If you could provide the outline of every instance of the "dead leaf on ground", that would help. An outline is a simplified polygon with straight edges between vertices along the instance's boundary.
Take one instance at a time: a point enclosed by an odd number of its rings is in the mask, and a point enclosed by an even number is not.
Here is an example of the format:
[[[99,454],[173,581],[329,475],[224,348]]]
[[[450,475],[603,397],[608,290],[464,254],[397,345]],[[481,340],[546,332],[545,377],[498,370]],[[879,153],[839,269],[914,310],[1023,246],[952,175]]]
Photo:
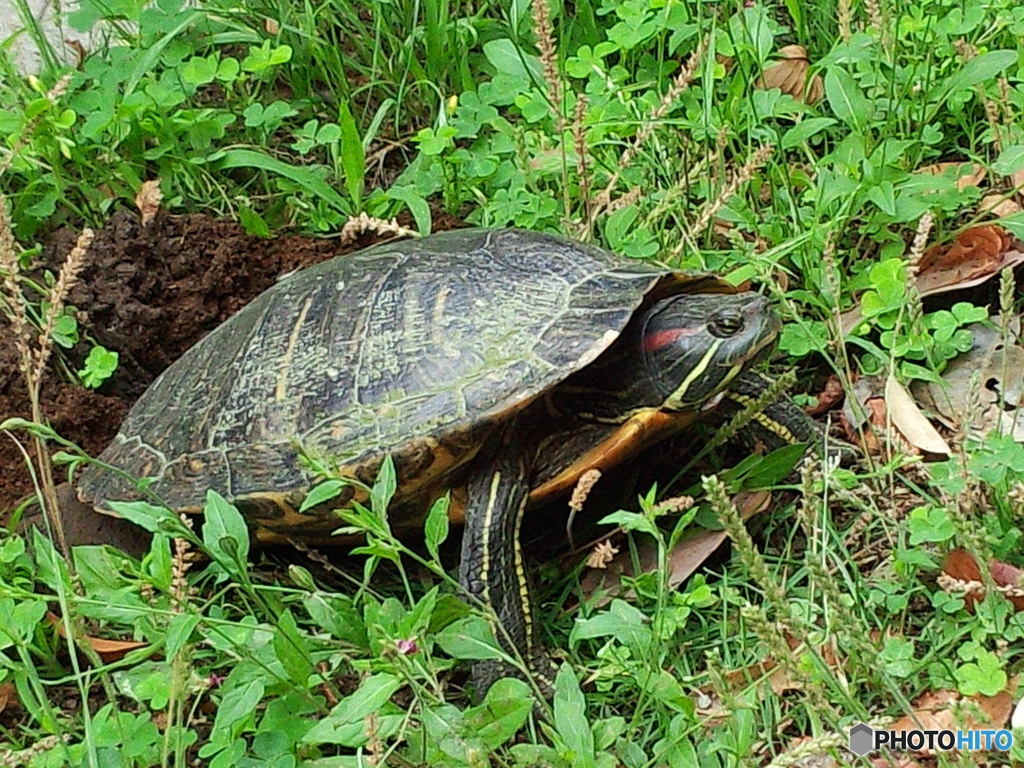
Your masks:
[[[159,180],[147,180],[142,183],[134,201],[136,206],[140,212],[140,222],[143,227],[147,226],[155,217],[159,211],[160,204],[162,200],[162,193],[159,186]]]
[[[896,450],[909,454],[921,452],[949,455],[949,446],[925,418],[911,398],[899,383],[890,377],[879,376],[859,376],[844,404],[843,414],[847,424],[852,431],[851,440],[859,441],[864,452],[875,456],[884,454],[885,444],[881,438],[888,436],[888,443],[894,445]]]
[[[979,212],[984,213],[990,213],[997,217],[1008,217],[1021,211],[1022,209],[1019,203],[1003,194],[990,194],[983,197],[979,204]]]
[[[802,681],[793,679],[786,670],[776,659],[768,658],[746,667],[726,672],[724,678],[735,689],[741,689],[752,683],[760,683],[767,682],[774,694],[778,696],[790,691],[802,689]],[[845,680],[842,667],[839,663],[834,638],[829,638],[824,644],[813,647],[813,652],[817,654],[827,667],[835,672]],[[809,650],[806,644],[787,632],[785,640],[795,657]]]
[[[1015,729],[1024,728],[1024,698],[1022,698],[1014,708],[1011,718],[1011,723],[1010,721],[1011,728]]]
[[[894,376],[890,375],[886,380],[885,397],[889,418],[905,439],[916,448],[926,453],[950,456],[951,448],[934,427],[922,413],[914,401]]]
[[[14,684],[9,682],[0,683],[0,713],[3,713],[9,706],[12,710],[20,708]]]
[[[979,567],[973,556],[962,549],[955,549],[949,552],[942,567],[942,575],[959,583],[955,585],[944,582],[940,576],[940,586],[949,591],[955,591],[963,597],[967,610],[973,610],[974,604],[984,595],[984,584]],[[993,559],[989,565],[992,579],[1002,593],[1013,605],[1016,612],[1024,611],[1024,571],[1010,564]]]
[[[765,69],[762,75],[755,84],[756,88],[763,90],[778,88],[784,93],[791,95],[794,99],[802,103],[813,104],[820,100],[823,94],[823,85],[821,77],[816,74],[808,81],[809,60],[805,49],[798,45],[788,45],[778,51],[779,60]]]
[[[969,228],[959,233],[952,243],[936,245],[926,250],[920,262],[916,282],[919,292],[924,296],[961,286],[967,281],[997,273],[1001,267],[1002,256],[1010,249],[1013,239],[1003,228],[990,224]]]
[[[889,726],[888,730],[900,732],[918,729],[927,730],[970,730],[990,728],[1002,729],[1009,720],[1013,706],[1012,696],[1008,690],[991,697],[978,695],[964,699],[956,691],[939,691],[925,693],[912,702],[913,714],[900,718]],[[916,753],[923,755],[933,754],[926,747]]]
[[[85,637],[92,649],[105,664],[120,660],[131,651],[149,646],[149,642],[139,641],[128,641],[112,640],[90,636]],[[66,638],[64,624],[60,617],[51,612],[47,612],[46,616],[49,622],[53,625],[60,636]]]
[[[952,243],[933,246],[924,253],[914,282],[921,297],[977,286],[997,275],[1006,267],[1013,267],[1024,262],[1024,246],[1018,242],[1003,228],[993,224],[988,224],[969,228],[958,234]],[[841,314],[840,325],[845,337],[863,320],[859,304]]]
[[[943,162],[930,165],[919,168],[916,173],[940,176],[948,174],[956,176],[956,188],[961,191],[970,187],[978,187],[986,176],[986,169],[978,163],[964,162]]]
[[[872,757],[870,762],[871,768],[932,768],[935,762],[929,759],[925,764],[906,753],[888,753],[883,756]]]
[[[968,436],[982,437],[996,430],[999,434],[1010,435],[1018,442],[1024,442],[1024,347],[1016,342],[1021,324],[1014,319],[1009,328],[1001,329],[999,317],[992,317],[993,327],[980,323],[972,324],[966,328],[971,332],[971,348],[951,360],[937,381],[914,381],[911,388],[918,401],[946,426]]]
[[[668,583],[670,588],[678,587],[726,540],[725,531],[701,530],[680,540],[668,555]],[[633,590],[622,591],[621,576],[634,576],[631,554],[628,550],[618,554],[601,568],[593,568],[582,576],[581,585],[582,593],[588,597],[603,590],[601,598],[595,603],[597,608],[617,597],[630,600],[634,595]],[[771,495],[766,491],[755,491],[738,493],[733,501],[744,521],[763,510],[769,505]],[[657,546],[650,538],[644,537],[638,541],[637,552],[641,573],[657,568]]]
[[[823,388],[816,396],[817,401],[814,406],[806,409],[808,415],[814,417],[819,416],[832,410],[842,401],[845,395],[841,381],[836,375],[830,375]]]

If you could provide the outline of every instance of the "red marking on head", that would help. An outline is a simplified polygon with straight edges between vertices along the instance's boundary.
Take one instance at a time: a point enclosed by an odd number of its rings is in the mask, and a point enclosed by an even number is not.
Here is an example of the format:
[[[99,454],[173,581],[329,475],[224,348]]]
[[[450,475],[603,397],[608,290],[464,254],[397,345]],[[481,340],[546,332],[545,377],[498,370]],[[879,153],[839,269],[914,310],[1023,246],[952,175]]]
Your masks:
[[[642,344],[643,351],[648,353],[662,349],[672,344],[680,338],[694,333],[692,329],[678,328],[669,328],[650,332],[643,337]]]

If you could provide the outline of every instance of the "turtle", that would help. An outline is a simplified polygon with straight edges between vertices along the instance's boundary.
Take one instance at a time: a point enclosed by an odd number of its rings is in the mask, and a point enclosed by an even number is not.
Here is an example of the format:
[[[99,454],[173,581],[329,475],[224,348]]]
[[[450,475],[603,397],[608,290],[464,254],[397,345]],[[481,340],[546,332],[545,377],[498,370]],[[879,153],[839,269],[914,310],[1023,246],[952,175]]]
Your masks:
[[[177,512],[199,512],[210,488],[237,506],[258,542],[330,542],[340,523],[335,510],[363,494],[354,483],[332,502],[299,512],[301,502],[316,482],[302,456],[325,456],[340,474],[370,484],[388,455],[398,479],[388,518],[396,534],[419,529],[433,500],[452,490],[452,516],[464,522],[459,580],[468,595],[493,610],[500,642],[542,674],[519,538],[523,512],[570,491],[584,472],[624,464],[648,447],[685,429],[718,403],[732,381],[772,351],[781,323],[765,297],[739,290],[715,275],[687,273],[554,235],[515,229],[463,229],[377,246],[331,259],[284,277],[210,333],[160,375],[133,406],[112,443],[76,480],[79,514],[112,513],[111,502],[139,499],[141,491],[129,478],[149,478],[148,490]],[[480,689],[496,674],[474,672]]]

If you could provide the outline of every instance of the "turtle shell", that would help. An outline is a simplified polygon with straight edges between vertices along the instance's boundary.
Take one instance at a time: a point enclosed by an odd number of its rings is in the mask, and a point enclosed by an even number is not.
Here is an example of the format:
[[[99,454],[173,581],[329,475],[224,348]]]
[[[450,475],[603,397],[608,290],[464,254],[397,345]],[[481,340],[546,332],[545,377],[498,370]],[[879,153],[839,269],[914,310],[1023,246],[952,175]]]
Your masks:
[[[732,292],[733,288],[714,277],[684,274],[551,235],[522,230],[458,230],[343,255],[287,276],[226,321],[170,366],[135,404],[114,441],[99,458],[134,478],[155,478],[149,488],[175,510],[201,509],[208,488],[236,502],[250,518],[279,520],[273,527],[302,536],[315,517],[288,511],[310,489],[311,477],[299,454],[324,457],[344,474],[371,481],[384,455],[394,456],[399,480],[398,502],[420,500],[429,491],[452,487],[493,427],[599,356],[614,341],[640,305],[651,297],[686,291]],[[106,501],[138,499],[136,487],[117,474],[94,465],[87,468],[77,484],[80,498],[100,509]]]

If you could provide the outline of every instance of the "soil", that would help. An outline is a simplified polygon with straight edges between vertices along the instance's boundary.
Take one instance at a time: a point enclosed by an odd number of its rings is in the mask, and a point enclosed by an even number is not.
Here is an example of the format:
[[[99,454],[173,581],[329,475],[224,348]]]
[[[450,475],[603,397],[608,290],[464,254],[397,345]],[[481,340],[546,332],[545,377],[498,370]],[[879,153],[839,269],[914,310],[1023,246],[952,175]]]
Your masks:
[[[342,247],[337,240],[284,236],[269,240],[247,235],[239,225],[201,215],[176,216],[160,214],[144,228],[135,213],[122,211],[115,214],[92,242],[80,280],[72,291],[68,302],[78,310],[79,328],[108,349],[119,352],[118,370],[97,392],[66,381],[52,364],[42,388],[45,415],[57,432],[96,456],[113,438],[133,402],[159,374],[193,344],[286,273],[342,253],[373,245],[379,238],[369,234]],[[21,452],[11,439],[0,440],[0,518],[33,489]],[[13,346],[0,342],[0,420],[14,416],[28,417],[28,402]],[[53,236],[44,253],[44,263],[55,272],[76,239],[76,232],[61,230]],[[80,344],[65,357],[70,367],[80,368],[88,344]],[[457,221],[438,216],[441,230],[457,226]]]

